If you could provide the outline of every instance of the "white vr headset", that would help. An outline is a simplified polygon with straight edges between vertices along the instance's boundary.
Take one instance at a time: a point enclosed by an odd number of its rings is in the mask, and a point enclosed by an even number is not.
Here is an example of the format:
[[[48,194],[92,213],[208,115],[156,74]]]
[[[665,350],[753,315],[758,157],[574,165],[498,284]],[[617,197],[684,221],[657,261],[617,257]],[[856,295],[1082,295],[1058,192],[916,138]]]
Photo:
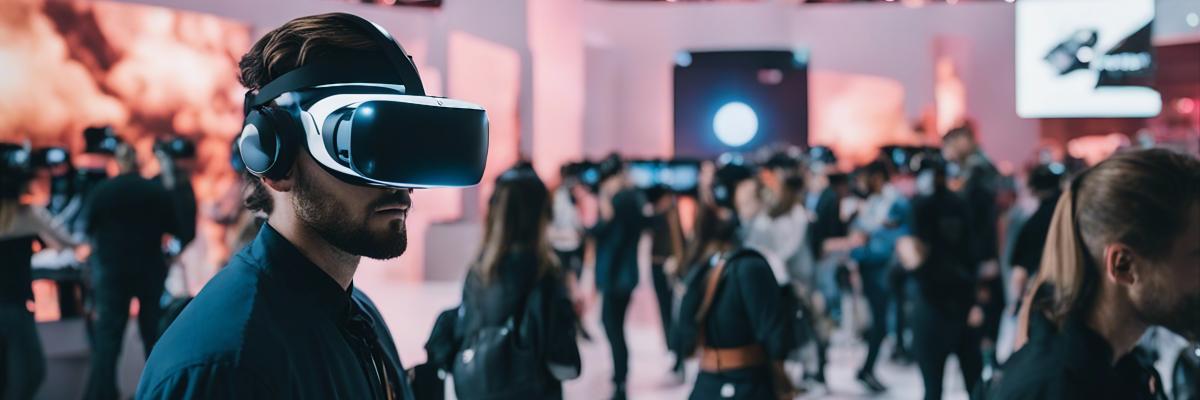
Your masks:
[[[276,179],[286,176],[296,154],[303,148],[323,168],[340,179],[353,184],[394,188],[464,187],[480,182],[486,161],[488,144],[488,121],[486,112],[481,106],[458,100],[426,96],[415,66],[400,46],[380,27],[362,18],[348,14],[339,16],[373,33],[384,55],[355,51],[343,51],[302,66],[275,79],[255,93],[247,92],[244,108],[245,123],[238,141],[239,152],[247,170],[256,175]]]

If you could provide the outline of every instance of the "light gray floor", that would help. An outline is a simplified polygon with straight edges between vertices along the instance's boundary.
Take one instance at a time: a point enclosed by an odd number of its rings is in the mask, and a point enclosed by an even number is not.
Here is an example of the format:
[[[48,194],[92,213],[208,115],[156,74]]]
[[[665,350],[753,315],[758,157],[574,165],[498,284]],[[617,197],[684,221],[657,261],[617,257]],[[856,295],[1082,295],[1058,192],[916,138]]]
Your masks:
[[[669,371],[672,360],[665,347],[653,293],[644,284],[635,291],[629,312],[626,332],[631,360],[628,386],[630,399],[685,399],[690,391],[690,382],[696,370],[695,364],[689,366],[689,382],[675,382]],[[460,295],[460,285],[455,283],[390,284],[368,283],[355,283],[370,295],[380,308],[394,335],[404,363],[410,367],[425,361],[423,346],[437,313],[458,304]],[[879,396],[869,396],[854,379],[854,374],[865,355],[865,346],[847,335],[838,335],[831,353],[828,389],[818,390],[800,398],[807,399],[920,399],[923,394],[919,374],[915,366],[899,366],[888,361],[890,345],[885,343],[885,350],[877,371],[879,379],[892,390]],[[580,342],[583,364],[583,375],[565,385],[566,399],[600,400],[609,398],[612,388],[610,382],[612,367],[608,346],[599,323],[598,308],[592,308],[585,316],[585,326],[592,334],[593,342]],[[946,399],[967,399],[954,360],[947,363]]]

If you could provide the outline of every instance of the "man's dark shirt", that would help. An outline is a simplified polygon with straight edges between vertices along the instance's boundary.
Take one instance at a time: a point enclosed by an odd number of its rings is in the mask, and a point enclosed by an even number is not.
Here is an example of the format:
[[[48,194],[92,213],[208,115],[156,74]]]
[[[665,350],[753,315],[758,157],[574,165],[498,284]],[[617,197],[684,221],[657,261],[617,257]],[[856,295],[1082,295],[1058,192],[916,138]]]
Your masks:
[[[148,360],[137,393],[139,399],[195,398],[386,399],[381,381],[390,382],[394,398],[411,399],[412,395],[390,333],[372,302],[357,289],[345,290],[270,226],[264,225],[255,241],[238,253],[225,269],[212,279],[163,335]]]
[[[1065,324],[1061,332],[1048,329],[1031,330],[1030,340],[1005,363],[1002,373],[992,381],[990,393],[985,398],[989,400],[1030,399],[1098,399],[1151,400],[1166,399],[1161,380],[1152,366],[1146,365],[1131,353],[1121,358],[1116,365],[1112,365],[1113,350],[1104,338],[1079,321],[1072,321]],[[1049,324],[1049,320],[1041,319],[1038,323]],[[1036,317],[1031,315],[1031,325]]]
[[[926,258],[914,274],[927,303],[950,316],[965,316],[974,302],[975,266],[967,244],[972,232],[969,207],[963,199],[944,189],[925,196],[917,197],[913,203],[913,233],[928,249]]]
[[[92,259],[98,263],[97,274],[139,274],[149,272],[161,272],[165,265],[162,247],[164,233],[178,235],[178,223],[169,194],[160,184],[133,174],[123,174],[100,184],[91,194],[86,219],[86,230],[93,243]]]
[[[647,202],[641,193],[633,189],[627,189],[619,192],[612,198],[614,214],[612,219],[607,221],[601,220],[591,229],[596,241],[596,285],[599,290],[604,291],[612,290],[630,292],[636,287],[638,279],[637,247],[642,233],[650,226],[651,218],[643,215],[643,206]]]
[[[1039,269],[1045,244],[1059,195],[1055,195],[1041,200],[1038,208],[1022,226],[1014,246],[1011,265],[1020,266],[1027,271],[1029,276],[1035,275]]]

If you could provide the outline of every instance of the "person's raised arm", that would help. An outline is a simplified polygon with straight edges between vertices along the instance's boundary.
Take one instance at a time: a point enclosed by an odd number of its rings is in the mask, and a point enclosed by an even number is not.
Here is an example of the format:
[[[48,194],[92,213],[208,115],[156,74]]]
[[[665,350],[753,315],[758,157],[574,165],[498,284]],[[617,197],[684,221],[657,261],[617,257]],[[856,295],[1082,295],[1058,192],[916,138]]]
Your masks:
[[[29,207],[30,216],[31,222],[38,236],[51,248],[72,248],[79,245],[66,230],[64,226],[53,218],[45,209],[38,207]]]

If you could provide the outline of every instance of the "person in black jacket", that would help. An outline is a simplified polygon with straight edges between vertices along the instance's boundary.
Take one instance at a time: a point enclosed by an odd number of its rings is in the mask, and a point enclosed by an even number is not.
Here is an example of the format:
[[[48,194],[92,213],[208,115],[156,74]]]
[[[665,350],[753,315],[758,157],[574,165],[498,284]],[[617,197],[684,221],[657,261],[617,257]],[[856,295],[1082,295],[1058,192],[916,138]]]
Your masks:
[[[913,202],[913,235],[899,240],[897,251],[903,266],[912,271],[919,288],[912,317],[914,355],[924,382],[926,400],[941,399],[945,362],[950,354],[956,354],[967,390],[971,392],[980,378],[982,367],[979,332],[970,326],[967,315],[976,302],[973,291],[976,271],[966,242],[973,232],[967,202],[947,189],[944,161],[935,159],[927,159],[922,162],[921,173],[933,176],[932,192],[919,195]]]
[[[578,377],[581,368],[579,352],[576,342],[575,315],[567,294],[566,277],[547,240],[547,227],[551,213],[549,193],[529,163],[522,163],[500,175],[490,199],[481,251],[469,271],[464,286],[460,318],[455,324],[455,336],[459,338],[456,360],[443,362],[452,365],[442,368],[465,375],[455,375],[456,395],[467,399],[562,399],[562,381]],[[515,345],[516,349],[500,348],[489,339],[507,338],[503,345]],[[514,353],[520,349],[532,349],[532,357]],[[509,354],[498,354],[505,351],[514,351]]]
[[[995,366],[997,361],[994,353],[1004,309],[1006,305],[1004,285],[1001,275],[998,261],[999,257],[998,222],[999,209],[997,199],[1001,181],[1000,173],[979,146],[977,135],[972,126],[968,124],[950,130],[943,138],[943,154],[947,160],[955,163],[959,169],[956,181],[958,194],[966,200],[970,209],[974,231],[969,244],[979,270],[978,295],[981,305],[980,309],[984,316],[984,323],[981,327],[985,360],[988,365]]]
[[[999,376],[990,383],[989,399],[1164,399],[1163,384],[1153,367],[1132,354],[1134,348],[1149,326],[1162,326],[1191,341],[1200,339],[1200,244],[1200,159],[1165,149],[1125,151],[1078,175],[1056,206],[1035,287],[1023,301],[1016,353],[1009,358]],[[1029,332],[1026,343],[1022,343],[1023,330]]]
[[[150,355],[159,335],[159,326],[162,310],[160,304],[167,272],[166,260],[162,248],[164,235],[179,235],[178,221],[168,192],[160,185],[138,175],[137,153],[132,146],[122,144],[115,155],[122,174],[100,184],[93,192],[89,203],[85,230],[93,248],[90,260],[95,300],[93,350],[90,363],[90,373],[85,397],[89,399],[118,399],[116,367],[129,317],[130,302],[134,298],[139,299],[138,324],[146,358]]]
[[[796,393],[791,382],[783,370],[783,361],[794,348],[792,314],[785,305],[778,283],[765,257],[756,251],[744,249],[737,243],[738,220],[733,205],[718,194],[716,198],[721,205],[701,203],[694,241],[690,244],[686,261],[690,265],[685,294],[681,302],[674,340],[680,349],[695,349],[701,370],[689,399],[791,399]],[[730,195],[738,191],[753,190],[748,171],[738,172],[740,168],[727,166],[717,171],[718,191]],[[739,182],[748,182],[739,189]]]
[[[601,320],[610,344],[613,360],[614,399],[625,399],[625,385],[628,369],[628,352],[624,332],[625,319],[632,293],[638,282],[638,243],[643,232],[650,227],[651,219],[646,209],[647,202],[642,192],[628,186],[621,158],[613,154],[600,164],[601,177],[598,202],[600,218],[590,232],[595,241],[595,284],[602,297]]]

